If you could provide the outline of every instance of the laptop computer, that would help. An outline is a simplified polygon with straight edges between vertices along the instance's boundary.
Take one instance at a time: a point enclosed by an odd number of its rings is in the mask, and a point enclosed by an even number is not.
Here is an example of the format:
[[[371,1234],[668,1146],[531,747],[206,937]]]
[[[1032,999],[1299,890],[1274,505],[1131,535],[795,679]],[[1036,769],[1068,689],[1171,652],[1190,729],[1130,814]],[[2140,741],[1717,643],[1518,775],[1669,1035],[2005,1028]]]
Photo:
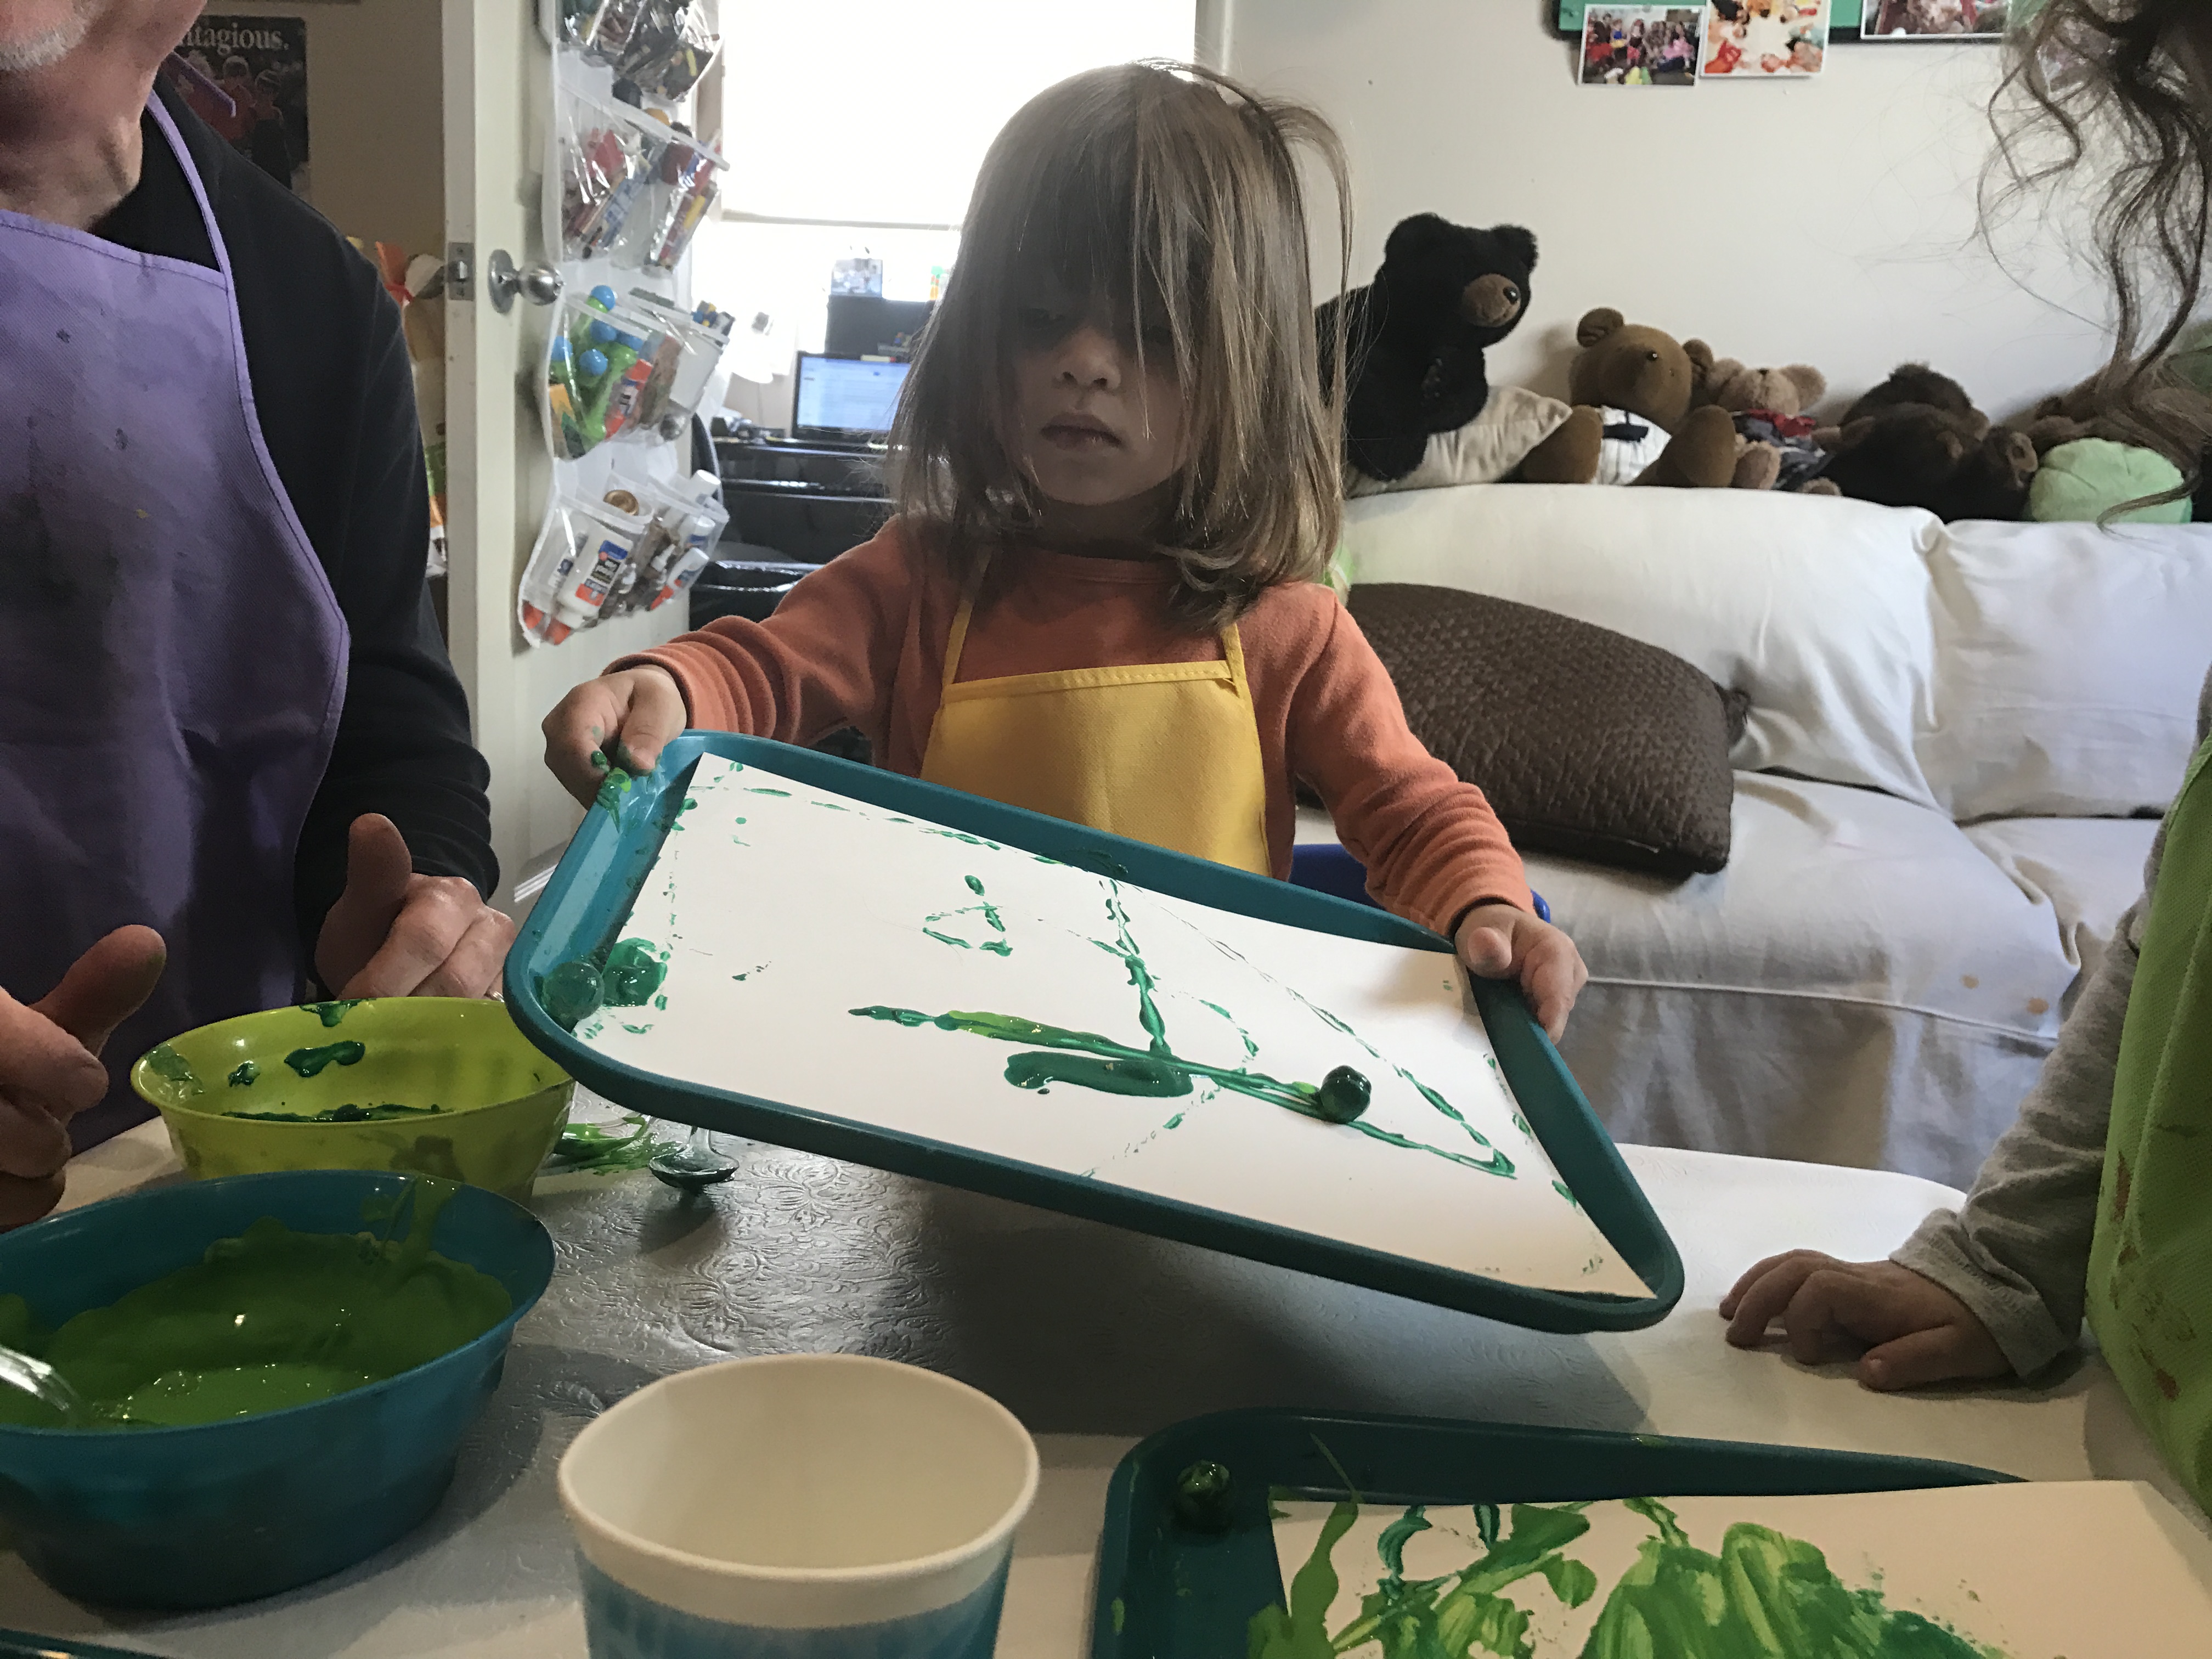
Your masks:
[[[880,447],[888,440],[901,389],[910,366],[908,362],[842,357],[802,352],[797,356],[792,437],[794,441],[857,448]]]

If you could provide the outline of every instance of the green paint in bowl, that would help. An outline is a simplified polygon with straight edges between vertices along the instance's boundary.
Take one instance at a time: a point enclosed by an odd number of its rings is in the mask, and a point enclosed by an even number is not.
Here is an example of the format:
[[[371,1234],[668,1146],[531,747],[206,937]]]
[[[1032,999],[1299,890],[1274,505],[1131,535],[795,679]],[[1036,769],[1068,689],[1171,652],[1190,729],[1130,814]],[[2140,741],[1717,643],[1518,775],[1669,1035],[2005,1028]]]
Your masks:
[[[186,1171],[198,1177],[311,1169],[386,1170],[427,1175],[522,1197],[564,1127],[573,1082],[520,1034],[501,1002],[471,999],[400,998],[308,1004],[242,1016],[189,1031],[149,1051],[131,1070],[133,1088],[159,1110]]]

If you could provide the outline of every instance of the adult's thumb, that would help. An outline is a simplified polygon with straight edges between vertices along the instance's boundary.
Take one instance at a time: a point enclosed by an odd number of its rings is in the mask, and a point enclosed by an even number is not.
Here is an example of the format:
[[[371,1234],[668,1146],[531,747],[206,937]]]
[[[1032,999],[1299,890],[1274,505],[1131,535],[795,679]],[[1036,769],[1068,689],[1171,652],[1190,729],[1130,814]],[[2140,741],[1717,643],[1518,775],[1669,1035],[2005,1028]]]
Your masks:
[[[388,817],[371,812],[355,818],[349,833],[346,884],[339,902],[346,908],[350,920],[369,928],[380,939],[404,906],[413,872],[412,858],[401,831]]]
[[[143,1005],[159,981],[166,967],[166,945],[151,927],[134,925],[116,929],[95,943],[78,958],[53,991],[34,1006],[37,1011],[77,1040],[88,1051],[97,1055],[116,1027]]]

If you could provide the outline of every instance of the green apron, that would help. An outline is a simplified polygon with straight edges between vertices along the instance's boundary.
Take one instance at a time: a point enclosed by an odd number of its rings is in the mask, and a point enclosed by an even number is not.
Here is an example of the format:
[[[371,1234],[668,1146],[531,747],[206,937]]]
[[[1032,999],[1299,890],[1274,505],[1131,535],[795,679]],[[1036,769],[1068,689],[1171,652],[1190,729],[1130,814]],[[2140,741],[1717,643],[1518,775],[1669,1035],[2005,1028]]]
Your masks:
[[[2137,1416],[2198,1503],[2212,1508],[2212,741],[2197,750],[2166,821],[2163,853],[2124,1024],[2088,1273],[2087,1315],[2091,1326]]]

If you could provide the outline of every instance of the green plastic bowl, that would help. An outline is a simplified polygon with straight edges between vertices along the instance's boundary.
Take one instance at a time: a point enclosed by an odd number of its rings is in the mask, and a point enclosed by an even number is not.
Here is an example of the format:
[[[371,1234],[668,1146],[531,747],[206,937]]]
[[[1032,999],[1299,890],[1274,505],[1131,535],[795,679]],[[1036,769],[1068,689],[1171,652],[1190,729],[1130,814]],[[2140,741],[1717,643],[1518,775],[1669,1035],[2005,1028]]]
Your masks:
[[[197,1028],[154,1048],[132,1066],[132,1087],[160,1112],[179,1158],[194,1177],[317,1169],[392,1170],[433,1175],[522,1198],[566,1124],[573,1080],[523,1036],[500,1001],[437,998],[397,998],[281,1007]],[[346,1106],[370,1108],[389,1103],[441,1109],[434,1114],[358,1121],[276,1121],[239,1113],[313,1115]]]

